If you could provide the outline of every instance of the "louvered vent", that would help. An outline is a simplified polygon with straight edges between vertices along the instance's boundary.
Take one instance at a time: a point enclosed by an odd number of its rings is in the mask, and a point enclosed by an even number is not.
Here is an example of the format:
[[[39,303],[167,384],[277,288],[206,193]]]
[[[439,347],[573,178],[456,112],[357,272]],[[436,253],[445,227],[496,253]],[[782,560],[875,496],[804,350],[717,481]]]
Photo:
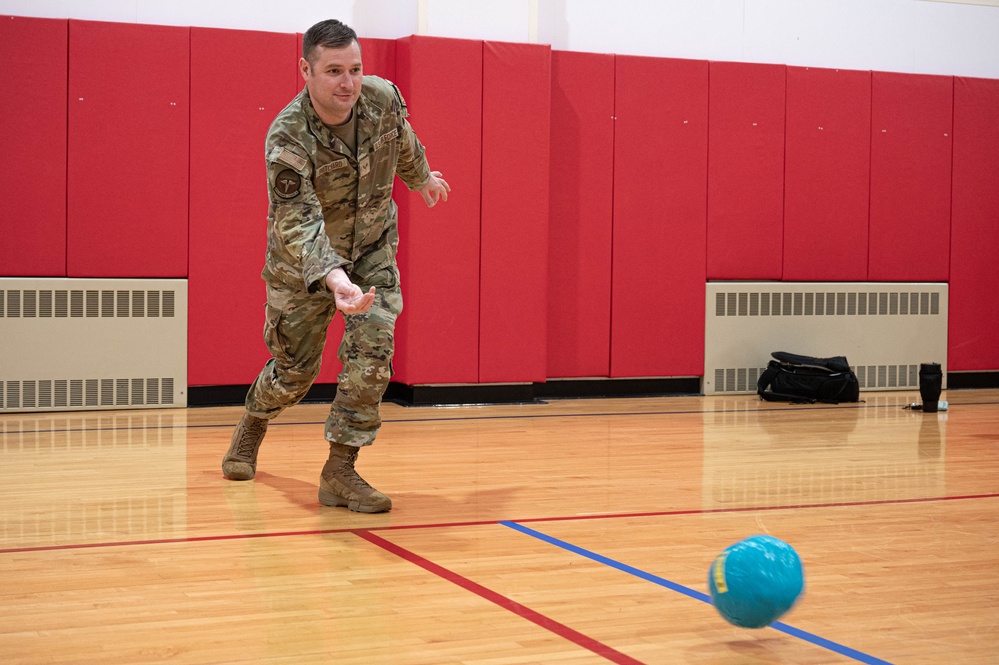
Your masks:
[[[0,412],[140,408],[186,406],[187,322],[187,284],[185,280],[109,280],[0,278],[0,336],[4,341],[3,362],[0,368]]]
[[[815,356],[847,356],[858,378],[862,390],[903,390],[917,388],[919,363],[940,362],[946,369],[947,347],[947,285],[930,283],[799,283],[777,282],[711,282],[707,284],[705,339],[705,372],[702,385],[704,394],[756,392],[757,380],[776,350]]]
[[[0,318],[39,318],[152,317],[174,317],[176,290],[161,290],[33,289],[7,288],[0,290]],[[0,284],[12,281],[0,279]]]

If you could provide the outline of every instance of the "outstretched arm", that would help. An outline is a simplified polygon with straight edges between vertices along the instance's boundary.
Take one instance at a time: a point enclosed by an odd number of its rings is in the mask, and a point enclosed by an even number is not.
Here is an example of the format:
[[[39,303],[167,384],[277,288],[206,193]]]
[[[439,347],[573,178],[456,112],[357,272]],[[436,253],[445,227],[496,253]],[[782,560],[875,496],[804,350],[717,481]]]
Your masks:
[[[366,294],[355,284],[351,282],[343,269],[336,268],[326,275],[325,280],[329,289],[334,295],[337,308],[345,314],[356,314],[366,312],[373,304],[375,296],[375,287],[371,287]]]

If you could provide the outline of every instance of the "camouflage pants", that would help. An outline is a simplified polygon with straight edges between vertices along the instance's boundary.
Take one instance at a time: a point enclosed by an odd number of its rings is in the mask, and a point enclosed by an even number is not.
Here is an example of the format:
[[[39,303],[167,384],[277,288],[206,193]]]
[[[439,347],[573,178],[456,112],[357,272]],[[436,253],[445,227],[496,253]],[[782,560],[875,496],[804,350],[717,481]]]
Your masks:
[[[372,444],[381,424],[379,412],[380,401],[391,379],[395,321],[403,308],[397,268],[390,265],[367,280],[350,277],[365,292],[373,285],[377,290],[373,306],[365,313],[344,316],[345,331],[337,354],[343,367],[339,375],[337,392],[326,421],[325,438],[329,441],[358,447]],[[329,325],[337,311],[333,297],[327,293],[312,294],[269,283],[267,290],[267,310],[264,337],[272,356],[250,388],[245,402],[248,413],[257,417],[270,419],[302,399],[318,376]]]

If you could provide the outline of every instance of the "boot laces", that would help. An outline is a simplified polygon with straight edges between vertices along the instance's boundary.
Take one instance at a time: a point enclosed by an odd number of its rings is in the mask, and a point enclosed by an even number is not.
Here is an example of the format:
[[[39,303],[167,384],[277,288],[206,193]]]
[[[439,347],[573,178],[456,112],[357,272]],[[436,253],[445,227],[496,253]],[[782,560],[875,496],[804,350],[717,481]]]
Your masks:
[[[241,457],[252,457],[258,448],[265,430],[266,420],[260,419],[247,419],[242,431],[237,446],[237,455]]]
[[[359,452],[358,448],[351,447],[352,449],[345,454],[343,458],[338,470],[343,479],[355,482],[361,487],[368,489],[373,489],[357,472],[355,468],[355,463]]]

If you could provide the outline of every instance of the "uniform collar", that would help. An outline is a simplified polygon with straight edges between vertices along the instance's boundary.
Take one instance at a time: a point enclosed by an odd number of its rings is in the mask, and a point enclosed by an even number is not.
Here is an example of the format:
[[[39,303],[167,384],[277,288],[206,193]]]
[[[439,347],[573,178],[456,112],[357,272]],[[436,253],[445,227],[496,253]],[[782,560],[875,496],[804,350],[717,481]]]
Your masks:
[[[302,106],[311,129],[316,136],[327,148],[332,149],[335,140],[333,134],[320,119],[312,104],[307,88],[303,88],[300,94],[302,98]],[[359,156],[364,137],[369,136],[372,123],[372,105],[366,100],[363,90],[354,106],[353,111],[356,117],[358,141],[357,146]]]

